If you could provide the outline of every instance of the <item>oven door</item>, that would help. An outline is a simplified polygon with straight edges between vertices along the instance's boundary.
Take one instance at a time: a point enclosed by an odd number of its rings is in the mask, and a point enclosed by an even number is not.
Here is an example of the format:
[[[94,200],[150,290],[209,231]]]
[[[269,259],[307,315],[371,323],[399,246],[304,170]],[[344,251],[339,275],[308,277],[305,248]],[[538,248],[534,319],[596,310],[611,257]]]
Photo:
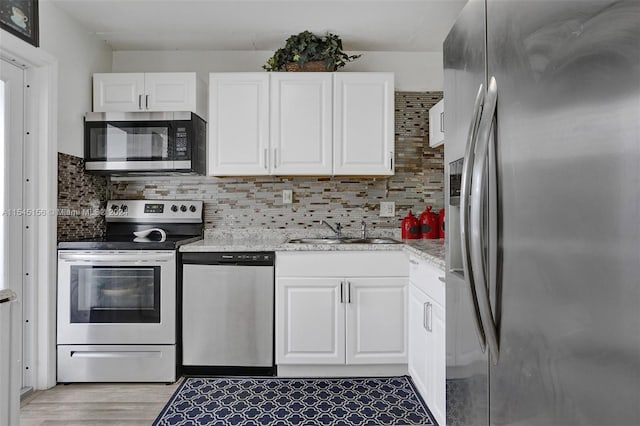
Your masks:
[[[176,292],[175,269],[176,259],[174,251],[59,251],[58,259],[58,344],[175,344],[175,326]]]

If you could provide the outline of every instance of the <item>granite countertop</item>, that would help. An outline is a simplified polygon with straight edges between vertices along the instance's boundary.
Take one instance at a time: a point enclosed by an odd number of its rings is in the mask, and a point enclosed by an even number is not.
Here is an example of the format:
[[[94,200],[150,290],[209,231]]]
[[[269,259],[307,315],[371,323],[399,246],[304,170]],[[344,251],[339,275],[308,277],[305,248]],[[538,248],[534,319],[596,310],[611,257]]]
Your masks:
[[[403,240],[403,244],[294,244],[285,242],[291,238],[301,238],[300,232],[296,234],[270,231],[262,231],[256,232],[241,230],[243,231],[226,231],[208,232],[203,240],[181,246],[179,252],[213,252],[236,251],[357,251],[403,251],[427,261],[440,269],[445,270],[445,249],[444,240]]]

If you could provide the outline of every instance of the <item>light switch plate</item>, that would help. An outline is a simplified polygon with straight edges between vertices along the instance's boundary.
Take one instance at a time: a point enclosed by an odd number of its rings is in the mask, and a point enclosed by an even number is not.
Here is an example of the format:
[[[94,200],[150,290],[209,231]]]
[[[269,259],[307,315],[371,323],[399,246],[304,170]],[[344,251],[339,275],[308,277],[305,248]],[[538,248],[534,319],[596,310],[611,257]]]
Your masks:
[[[292,190],[283,190],[282,193],[282,200],[283,204],[292,204]]]
[[[380,202],[380,206],[379,215],[381,217],[394,217],[395,215],[395,202],[390,201],[392,202]]]

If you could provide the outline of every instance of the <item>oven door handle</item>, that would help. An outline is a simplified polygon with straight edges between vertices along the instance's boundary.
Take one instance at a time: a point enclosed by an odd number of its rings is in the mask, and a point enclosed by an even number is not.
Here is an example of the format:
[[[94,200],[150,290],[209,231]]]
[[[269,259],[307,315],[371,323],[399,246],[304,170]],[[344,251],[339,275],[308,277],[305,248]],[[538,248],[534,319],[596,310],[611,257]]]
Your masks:
[[[59,259],[67,261],[89,261],[99,263],[111,262],[126,263],[136,263],[142,261],[169,261],[175,259],[175,255],[174,251],[169,253],[146,253],[124,254],[75,254],[59,253]]]

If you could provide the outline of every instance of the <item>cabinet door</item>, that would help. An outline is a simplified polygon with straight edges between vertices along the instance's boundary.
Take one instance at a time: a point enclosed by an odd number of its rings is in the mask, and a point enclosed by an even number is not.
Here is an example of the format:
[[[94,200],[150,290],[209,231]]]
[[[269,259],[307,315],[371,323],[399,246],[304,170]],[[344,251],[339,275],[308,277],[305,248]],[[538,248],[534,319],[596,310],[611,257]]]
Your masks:
[[[347,309],[346,332],[346,363],[351,364],[401,364],[407,362],[407,329],[406,325],[407,285],[407,280],[403,278],[347,278],[347,290],[346,295]]]
[[[270,174],[269,159],[269,121],[269,75],[265,73],[211,73],[209,86],[210,90],[209,103],[209,127],[208,174],[221,176],[266,175]]]
[[[394,140],[394,76],[390,73],[336,73],[334,79],[334,175],[393,175]]]
[[[144,107],[150,111],[196,111],[196,73],[145,73],[145,92]]]
[[[276,364],[345,364],[345,310],[343,302],[342,284],[339,278],[278,278],[276,289]]]
[[[444,142],[444,100],[441,100],[432,107],[429,111],[429,146],[433,148],[442,145]]]
[[[271,92],[270,102],[271,124],[272,174],[279,175],[332,175],[332,73],[271,73]]]
[[[97,73],[93,75],[93,112],[119,112],[138,111],[144,109],[144,83],[145,81],[143,73]]]
[[[428,392],[429,388],[427,383],[429,379],[427,371],[429,354],[428,351],[428,337],[426,327],[426,310],[427,296],[415,286],[410,283],[409,288],[408,325],[408,371],[418,390],[425,400],[428,400]]]
[[[431,410],[439,424],[445,424],[445,409],[446,399],[445,392],[446,386],[445,367],[445,311],[443,307],[431,299],[429,308],[427,311],[427,318],[430,332],[428,343],[428,351],[431,353],[429,375],[431,394],[431,398],[428,403]]]

